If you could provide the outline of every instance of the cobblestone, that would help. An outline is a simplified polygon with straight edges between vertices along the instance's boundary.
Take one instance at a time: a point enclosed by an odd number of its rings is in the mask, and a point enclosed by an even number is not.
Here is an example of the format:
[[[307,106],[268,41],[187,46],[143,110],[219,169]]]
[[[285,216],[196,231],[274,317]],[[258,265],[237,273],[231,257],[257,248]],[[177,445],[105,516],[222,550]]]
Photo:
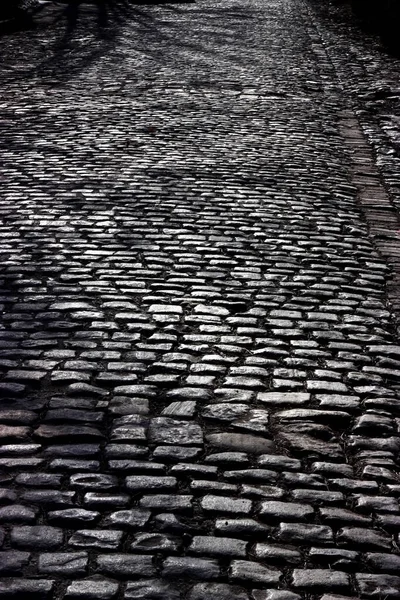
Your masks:
[[[4,578],[2,582],[0,582],[0,598],[3,597],[4,599],[13,598],[31,597],[40,599],[40,600],[49,598],[54,586],[54,580],[34,579],[12,579]]]
[[[293,572],[293,585],[295,589],[313,589],[333,591],[336,590],[344,590],[349,587],[350,583],[348,575],[342,572],[325,569],[295,569]]]
[[[128,582],[125,592],[124,598],[128,600],[138,599],[142,598],[150,600],[179,600],[181,594],[171,584],[159,579],[148,579],[135,582]]]
[[[38,569],[39,574],[73,576],[77,576],[85,574],[88,563],[88,556],[86,552],[82,552],[78,553],[54,553],[42,554],[39,556]]]
[[[360,33],[345,4],[328,0],[204,0],[177,4],[110,2],[43,3],[31,30],[0,31],[2,136],[0,142],[2,186],[1,218],[0,445],[0,598],[171,600],[325,600],[399,598],[399,398],[400,348],[398,336],[399,286],[398,237],[400,222],[398,59],[387,54],[371,33]]]
[[[68,587],[65,594],[65,598],[88,600],[111,600],[117,596],[118,590],[118,583],[98,576],[94,576],[87,579],[73,581]]]
[[[112,577],[129,578],[141,576],[146,577],[151,577],[156,575],[156,570],[153,564],[153,557],[133,554],[117,554],[106,554],[100,555],[97,559],[97,570],[101,573],[103,573]]]

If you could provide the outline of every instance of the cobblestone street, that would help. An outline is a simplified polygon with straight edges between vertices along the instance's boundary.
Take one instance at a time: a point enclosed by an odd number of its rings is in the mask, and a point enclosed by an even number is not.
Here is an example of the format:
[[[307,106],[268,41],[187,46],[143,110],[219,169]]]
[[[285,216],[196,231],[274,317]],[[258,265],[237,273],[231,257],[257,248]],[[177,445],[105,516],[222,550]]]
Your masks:
[[[361,33],[342,8],[317,0],[199,0],[195,3],[139,4],[117,1],[98,4],[47,5],[35,16],[36,28],[0,36],[1,309],[0,350],[0,600],[333,600],[354,599],[391,600],[400,598],[400,398],[400,347],[398,321],[400,310],[400,60],[388,55],[373,36]]]

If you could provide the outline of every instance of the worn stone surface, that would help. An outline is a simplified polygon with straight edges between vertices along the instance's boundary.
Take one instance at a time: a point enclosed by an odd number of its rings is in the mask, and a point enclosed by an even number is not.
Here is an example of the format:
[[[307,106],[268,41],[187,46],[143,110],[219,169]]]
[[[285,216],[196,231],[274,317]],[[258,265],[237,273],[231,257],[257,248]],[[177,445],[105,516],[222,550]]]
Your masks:
[[[46,600],[50,598],[54,587],[54,580],[38,579],[24,579],[20,578],[16,579],[10,578],[4,578],[0,583],[0,598],[8,599],[19,598],[34,598],[40,600]]]
[[[44,526],[36,525],[34,526],[16,526],[12,528],[10,536],[11,544],[13,547],[25,549],[34,549],[49,550],[59,548],[63,542],[63,533],[61,529],[49,526]]]
[[[151,577],[156,575],[156,570],[154,566],[152,556],[145,556],[138,554],[118,554],[100,554],[97,559],[97,570],[101,573],[116,578],[129,579],[133,577],[142,576]]]
[[[48,553],[39,555],[38,567],[38,571],[41,575],[46,574],[50,575],[73,576],[77,576],[85,574],[88,563],[88,556],[86,552],[79,552],[75,553]]]
[[[293,572],[293,585],[295,589],[308,589],[333,591],[338,589],[347,590],[350,586],[349,576],[345,573],[339,571],[335,571],[327,569],[295,569]]]
[[[128,600],[138,599],[155,600],[180,600],[181,594],[173,585],[165,581],[158,579],[147,579],[128,583],[125,591],[124,598]]]
[[[385,596],[387,598],[400,598],[400,577],[395,575],[360,573],[356,575],[356,581],[362,598],[373,598]]]
[[[17,551],[4,551],[0,553],[0,572],[2,576],[14,574],[18,574],[22,573],[23,569],[28,566],[31,556],[30,552]]]
[[[400,306],[399,60],[386,54],[375,37],[358,29],[346,3],[329,0],[203,0],[177,3],[85,2],[43,3],[33,16],[36,27],[0,22],[1,162],[0,249],[0,598],[199,600],[267,600],[399,598],[400,454],[400,349],[397,322]]]
[[[229,577],[231,581],[248,583],[265,585],[270,584],[276,585],[279,581],[282,574],[280,571],[267,568],[260,564],[250,562],[250,561],[236,560],[231,562]]]
[[[95,576],[86,579],[73,581],[67,588],[65,595],[65,598],[77,600],[79,599],[86,600],[113,600],[117,595],[119,586],[117,582],[95,575]]]
[[[206,583],[204,584],[196,584],[191,590],[188,596],[188,600],[207,600],[210,598],[214,598],[220,600],[248,600],[248,595],[244,589],[239,587],[222,584],[214,584]]]

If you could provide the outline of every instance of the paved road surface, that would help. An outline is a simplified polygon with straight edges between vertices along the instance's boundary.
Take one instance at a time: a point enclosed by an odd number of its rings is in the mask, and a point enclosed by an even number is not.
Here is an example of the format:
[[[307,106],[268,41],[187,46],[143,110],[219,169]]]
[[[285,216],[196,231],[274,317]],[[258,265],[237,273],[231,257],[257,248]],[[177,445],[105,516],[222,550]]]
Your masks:
[[[1,38],[1,291],[0,368],[1,568],[0,598],[72,600],[289,600],[390,599],[400,598],[399,513],[400,478],[398,472],[400,347],[397,332],[397,293],[399,176],[396,131],[399,61],[381,52],[378,41],[360,37],[354,25],[345,25],[335,7],[329,20],[321,3],[303,0],[202,0],[186,4],[82,6],[65,14],[60,4],[39,14],[35,31],[14,32]]]

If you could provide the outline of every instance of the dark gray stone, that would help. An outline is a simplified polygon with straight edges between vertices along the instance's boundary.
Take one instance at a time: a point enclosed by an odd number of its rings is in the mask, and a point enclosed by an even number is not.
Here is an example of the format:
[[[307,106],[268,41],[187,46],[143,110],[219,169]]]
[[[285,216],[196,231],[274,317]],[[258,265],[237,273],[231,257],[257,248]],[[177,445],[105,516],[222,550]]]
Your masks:
[[[232,515],[247,515],[251,512],[252,506],[252,501],[245,499],[236,499],[222,496],[206,495],[201,501],[201,508],[207,513],[224,513]]]
[[[72,442],[70,440],[83,441],[95,441],[104,437],[102,433],[96,428],[88,426],[56,425],[41,425],[34,431],[34,437],[44,444],[45,442],[52,443]]]
[[[50,550],[57,549],[63,544],[63,533],[61,529],[49,526],[41,526],[16,526],[12,528],[10,537],[12,546],[23,549],[42,550]]]
[[[281,523],[279,528],[278,537],[280,541],[288,543],[313,544],[329,544],[333,543],[333,533],[330,527],[318,525],[298,523]]]
[[[266,590],[257,590],[252,590],[251,599],[254,600],[301,600],[301,596],[290,591],[286,590],[272,590],[274,589]]]
[[[323,590],[331,591],[338,590],[342,591],[350,588],[350,580],[348,574],[338,571],[334,571],[330,569],[294,569],[292,577],[293,577],[292,584],[295,589],[308,590],[312,591]]]
[[[131,551],[136,553],[162,553],[173,554],[177,553],[181,542],[179,538],[173,537],[165,534],[155,533],[138,533],[133,536],[130,548]]]
[[[69,584],[64,597],[71,600],[113,600],[118,595],[119,583],[96,575],[89,578],[77,580]]]
[[[246,538],[265,537],[270,532],[270,528],[263,524],[262,524],[255,520],[250,518],[239,518],[235,519],[227,518],[216,519],[215,527],[215,531],[223,535],[232,535]]]
[[[105,524],[122,528],[130,530],[135,529],[143,528],[149,520],[151,515],[150,511],[139,509],[132,509],[130,510],[124,510],[111,513],[105,520]]]
[[[88,555],[86,552],[64,553],[48,553],[39,555],[38,568],[38,573],[42,575],[55,575],[69,577],[84,575],[86,571],[88,563]]]
[[[94,530],[80,530],[75,532],[70,538],[68,542],[69,546],[85,549],[117,550],[123,538],[123,531],[99,530],[92,529]]]
[[[177,481],[175,477],[169,477],[151,476],[139,475],[137,476],[131,476],[126,478],[126,486],[128,490],[136,493],[140,492],[149,493],[153,491],[157,493],[163,491],[174,490],[177,485]]]
[[[0,583],[0,598],[7,600],[21,600],[26,598],[38,600],[45,600],[50,599],[55,582],[53,580],[35,579],[12,579],[5,578]]]
[[[102,554],[98,556],[96,560],[97,564],[97,570],[100,572],[115,578],[125,578],[129,579],[132,577],[152,577],[156,575],[156,570],[151,556],[144,556],[133,554],[117,554]]]
[[[61,480],[62,476],[58,474],[44,473],[20,473],[15,479],[15,481],[18,485],[30,487],[51,488],[56,489],[61,487]]]
[[[329,566],[329,568],[336,568],[339,570],[347,570],[352,568],[359,563],[360,557],[360,553],[354,551],[334,548],[321,548],[315,547],[310,549],[309,554],[309,559],[312,564],[317,564],[323,566]]]
[[[299,564],[302,560],[302,556],[300,552],[293,547],[291,548],[284,547],[267,543],[257,543],[255,546],[253,551],[256,558],[264,562],[278,565],[276,566],[289,565],[294,565]]]
[[[330,508],[321,507],[319,513],[320,511],[321,518],[324,523],[332,524],[336,525],[353,524],[355,525],[360,524],[369,524],[372,522],[371,517],[367,517],[346,509],[338,508],[334,507]]]
[[[35,510],[29,507],[22,505],[14,504],[16,505],[10,505],[0,508],[0,523],[12,523],[31,524],[36,521],[37,510]]]
[[[400,598],[400,577],[395,575],[377,574],[367,574],[361,573],[356,575],[356,582],[362,598],[379,598],[396,599]]]
[[[259,517],[266,521],[304,521],[311,517],[314,513],[314,509],[311,505],[305,504],[300,504],[292,502],[270,501],[265,501],[260,504],[260,508]]]
[[[31,489],[21,494],[21,500],[30,504],[38,505],[45,508],[50,509],[65,508],[73,506],[76,495],[76,492],[65,492],[58,490],[35,490]]]
[[[188,549],[188,553],[199,555],[206,555],[218,557],[246,557],[246,549],[247,543],[241,540],[230,538],[207,536],[195,536],[192,541]]]
[[[375,531],[358,527],[344,527],[338,531],[337,538],[338,544],[342,546],[354,546],[357,548],[383,550],[391,550],[391,537],[387,534],[379,531]]]
[[[394,573],[392,574],[400,573],[400,556],[392,554],[386,553],[367,553],[365,558],[368,565],[373,571],[382,571],[388,573]]]
[[[128,582],[124,596],[124,600],[134,600],[138,599],[149,600],[180,600],[181,595],[174,585],[160,579],[147,579],[134,582]]]
[[[23,570],[28,564],[30,560],[31,554],[27,552],[20,551],[14,550],[6,551],[0,552],[0,573],[2,576],[18,574],[22,574]]]
[[[162,511],[180,512],[187,513],[191,513],[193,509],[192,501],[194,496],[186,495],[152,495],[150,496],[143,496],[139,503],[139,507],[147,509],[152,509]]]
[[[252,454],[263,454],[274,450],[274,446],[273,442],[262,437],[258,437],[250,434],[228,433],[222,433],[208,434],[206,438],[210,445],[214,447],[229,450],[240,452],[244,452]]]
[[[103,490],[101,491],[111,490],[115,489],[118,485],[118,481],[117,477],[110,475],[106,475],[94,473],[84,473],[82,474],[79,473],[71,475],[70,480],[70,486],[75,489],[87,491],[88,490]]]
[[[269,569],[257,563],[249,561],[239,560],[233,560],[230,566],[229,575],[229,579],[234,582],[239,582],[256,585],[257,584],[268,585],[268,584],[277,585],[282,575],[281,571]]]
[[[173,578],[182,578],[180,577],[199,579],[203,579],[207,581],[212,581],[218,578],[220,573],[219,565],[217,561],[213,559],[209,559],[185,557],[169,557],[164,561],[162,573],[164,577]]]
[[[248,600],[248,593],[242,588],[225,584],[205,583],[201,583],[194,586],[189,593],[188,600],[210,600],[211,598],[214,600]]]
[[[191,422],[176,420],[166,417],[159,417],[151,420],[149,431],[149,439],[151,443],[162,444],[194,445],[203,445],[203,434],[200,426],[195,423]]]
[[[86,523],[96,523],[100,518],[100,513],[97,511],[91,511],[80,508],[72,508],[63,510],[54,511],[48,512],[48,518],[49,522],[69,528],[73,528],[75,525],[80,526]]]

